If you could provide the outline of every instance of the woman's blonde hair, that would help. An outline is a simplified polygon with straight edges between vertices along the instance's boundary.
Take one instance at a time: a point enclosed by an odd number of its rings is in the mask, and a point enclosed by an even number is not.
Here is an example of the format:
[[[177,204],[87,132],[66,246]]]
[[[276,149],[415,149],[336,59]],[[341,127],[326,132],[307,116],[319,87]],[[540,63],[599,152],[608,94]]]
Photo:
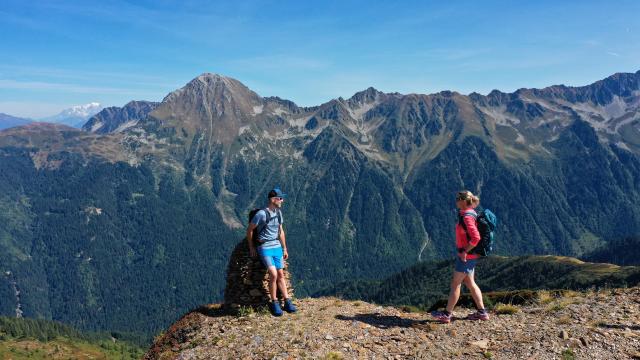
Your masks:
[[[463,200],[467,206],[474,206],[474,207],[478,205],[480,201],[480,198],[474,195],[474,194],[467,190],[463,190],[456,193],[456,201],[461,200]]]

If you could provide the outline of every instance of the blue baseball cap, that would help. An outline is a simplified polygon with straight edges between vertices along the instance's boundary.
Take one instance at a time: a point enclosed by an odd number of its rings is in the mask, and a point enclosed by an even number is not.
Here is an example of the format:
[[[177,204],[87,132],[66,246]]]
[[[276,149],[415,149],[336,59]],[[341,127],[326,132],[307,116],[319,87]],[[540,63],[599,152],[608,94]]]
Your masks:
[[[268,194],[268,198],[277,197],[285,198],[287,195],[288,194],[283,193],[281,189],[278,187],[273,188]]]

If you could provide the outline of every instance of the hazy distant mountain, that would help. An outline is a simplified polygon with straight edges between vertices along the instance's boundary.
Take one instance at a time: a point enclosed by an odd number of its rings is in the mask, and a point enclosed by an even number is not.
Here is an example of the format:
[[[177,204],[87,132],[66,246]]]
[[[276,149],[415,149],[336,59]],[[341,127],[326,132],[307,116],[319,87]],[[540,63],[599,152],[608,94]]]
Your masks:
[[[69,126],[76,128],[81,128],[89,118],[98,113],[103,108],[98,102],[93,102],[88,104],[73,106],[70,108],[64,110],[56,115],[39,119],[39,121],[46,122],[63,124]]]
[[[276,184],[290,194],[284,206],[291,271],[297,294],[305,295],[346,280],[382,279],[426,259],[452,257],[452,229],[456,221],[453,195],[464,187],[480,194],[481,204],[499,215],[497,254],[536,254],[581,255],[606,244],[609,240],[640,234],[640,123],[640,72],[614,75],[583,88],[560,86],[467,96],[447,91],[429,95],[385,93],[369,88],[348,99],[339,98],[311,108],[275,97],[263,98],[236,80],[216,74],[203,74],[166,96],[160,104],[131,104],[104,112],[82,131],[60,125],[38,124],[2,131],[0,141],[0,262],[13,277],[0,277],[0,314],[14,314],[18,304],[26,316],[51,318],[94,329],[154,331],[195,305],[221,298],[228,256],[243,234],[248,209],[264,204],[267,191]]]
[[[24,118],[16,117],[7,114],[1,113],[0,114],[0,130],[12,127],[24,125],[29,123],[32,122],[32,121],[33,120]]]
[[[136,125],[141,120],[145,119],[149,113],[155,109],[160,103],[156,102],[140,101],[131,101],[123,107],[108,107],[103,109],[95,115],[90,118],[82,127],[83,130],[102,134],[112,132],[120,132]]]

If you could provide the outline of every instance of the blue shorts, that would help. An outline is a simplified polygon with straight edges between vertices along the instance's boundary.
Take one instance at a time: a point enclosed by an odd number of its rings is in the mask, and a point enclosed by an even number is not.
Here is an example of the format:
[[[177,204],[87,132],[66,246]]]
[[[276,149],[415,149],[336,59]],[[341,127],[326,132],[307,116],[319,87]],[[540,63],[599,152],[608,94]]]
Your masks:
[[[468,275],[473,275],[474,271],[477,261],[477,259],[467,259],[466,263],[461,260],[458,256],[456,256],[455,263],[455,271],[464,273]]]
[[[259,247],[258,250],[258,254],[262,262],[267,268],[271,267],[275,267],[277,269],[283,269],[284,267],[283,255],[283,251],[281,247],[268,249],[263,249]]]

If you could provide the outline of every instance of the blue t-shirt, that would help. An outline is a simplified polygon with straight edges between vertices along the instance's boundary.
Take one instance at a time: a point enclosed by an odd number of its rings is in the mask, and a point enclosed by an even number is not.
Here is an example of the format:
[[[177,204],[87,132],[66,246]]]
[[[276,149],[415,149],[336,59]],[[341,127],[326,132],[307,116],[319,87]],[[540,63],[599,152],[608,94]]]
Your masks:
[[[279,232],[279,228],[282,223],[279,222],[278,215],[278,210],[272,212],[267,209],[262,209],[257,212],[251,222],[256,225],[256,229],[253,231],[259,231],[264,226],[266,227],[259,233],[259,240],[263,244],[259,246],[263,249],[280,248],[281,244],[278,237]],[[268,224],[264,225],[266,221],[266,215],[265,211],[269,211],[270,215],[270,220]],[[280,212],[280,217],[282,220],[282,215]]]

